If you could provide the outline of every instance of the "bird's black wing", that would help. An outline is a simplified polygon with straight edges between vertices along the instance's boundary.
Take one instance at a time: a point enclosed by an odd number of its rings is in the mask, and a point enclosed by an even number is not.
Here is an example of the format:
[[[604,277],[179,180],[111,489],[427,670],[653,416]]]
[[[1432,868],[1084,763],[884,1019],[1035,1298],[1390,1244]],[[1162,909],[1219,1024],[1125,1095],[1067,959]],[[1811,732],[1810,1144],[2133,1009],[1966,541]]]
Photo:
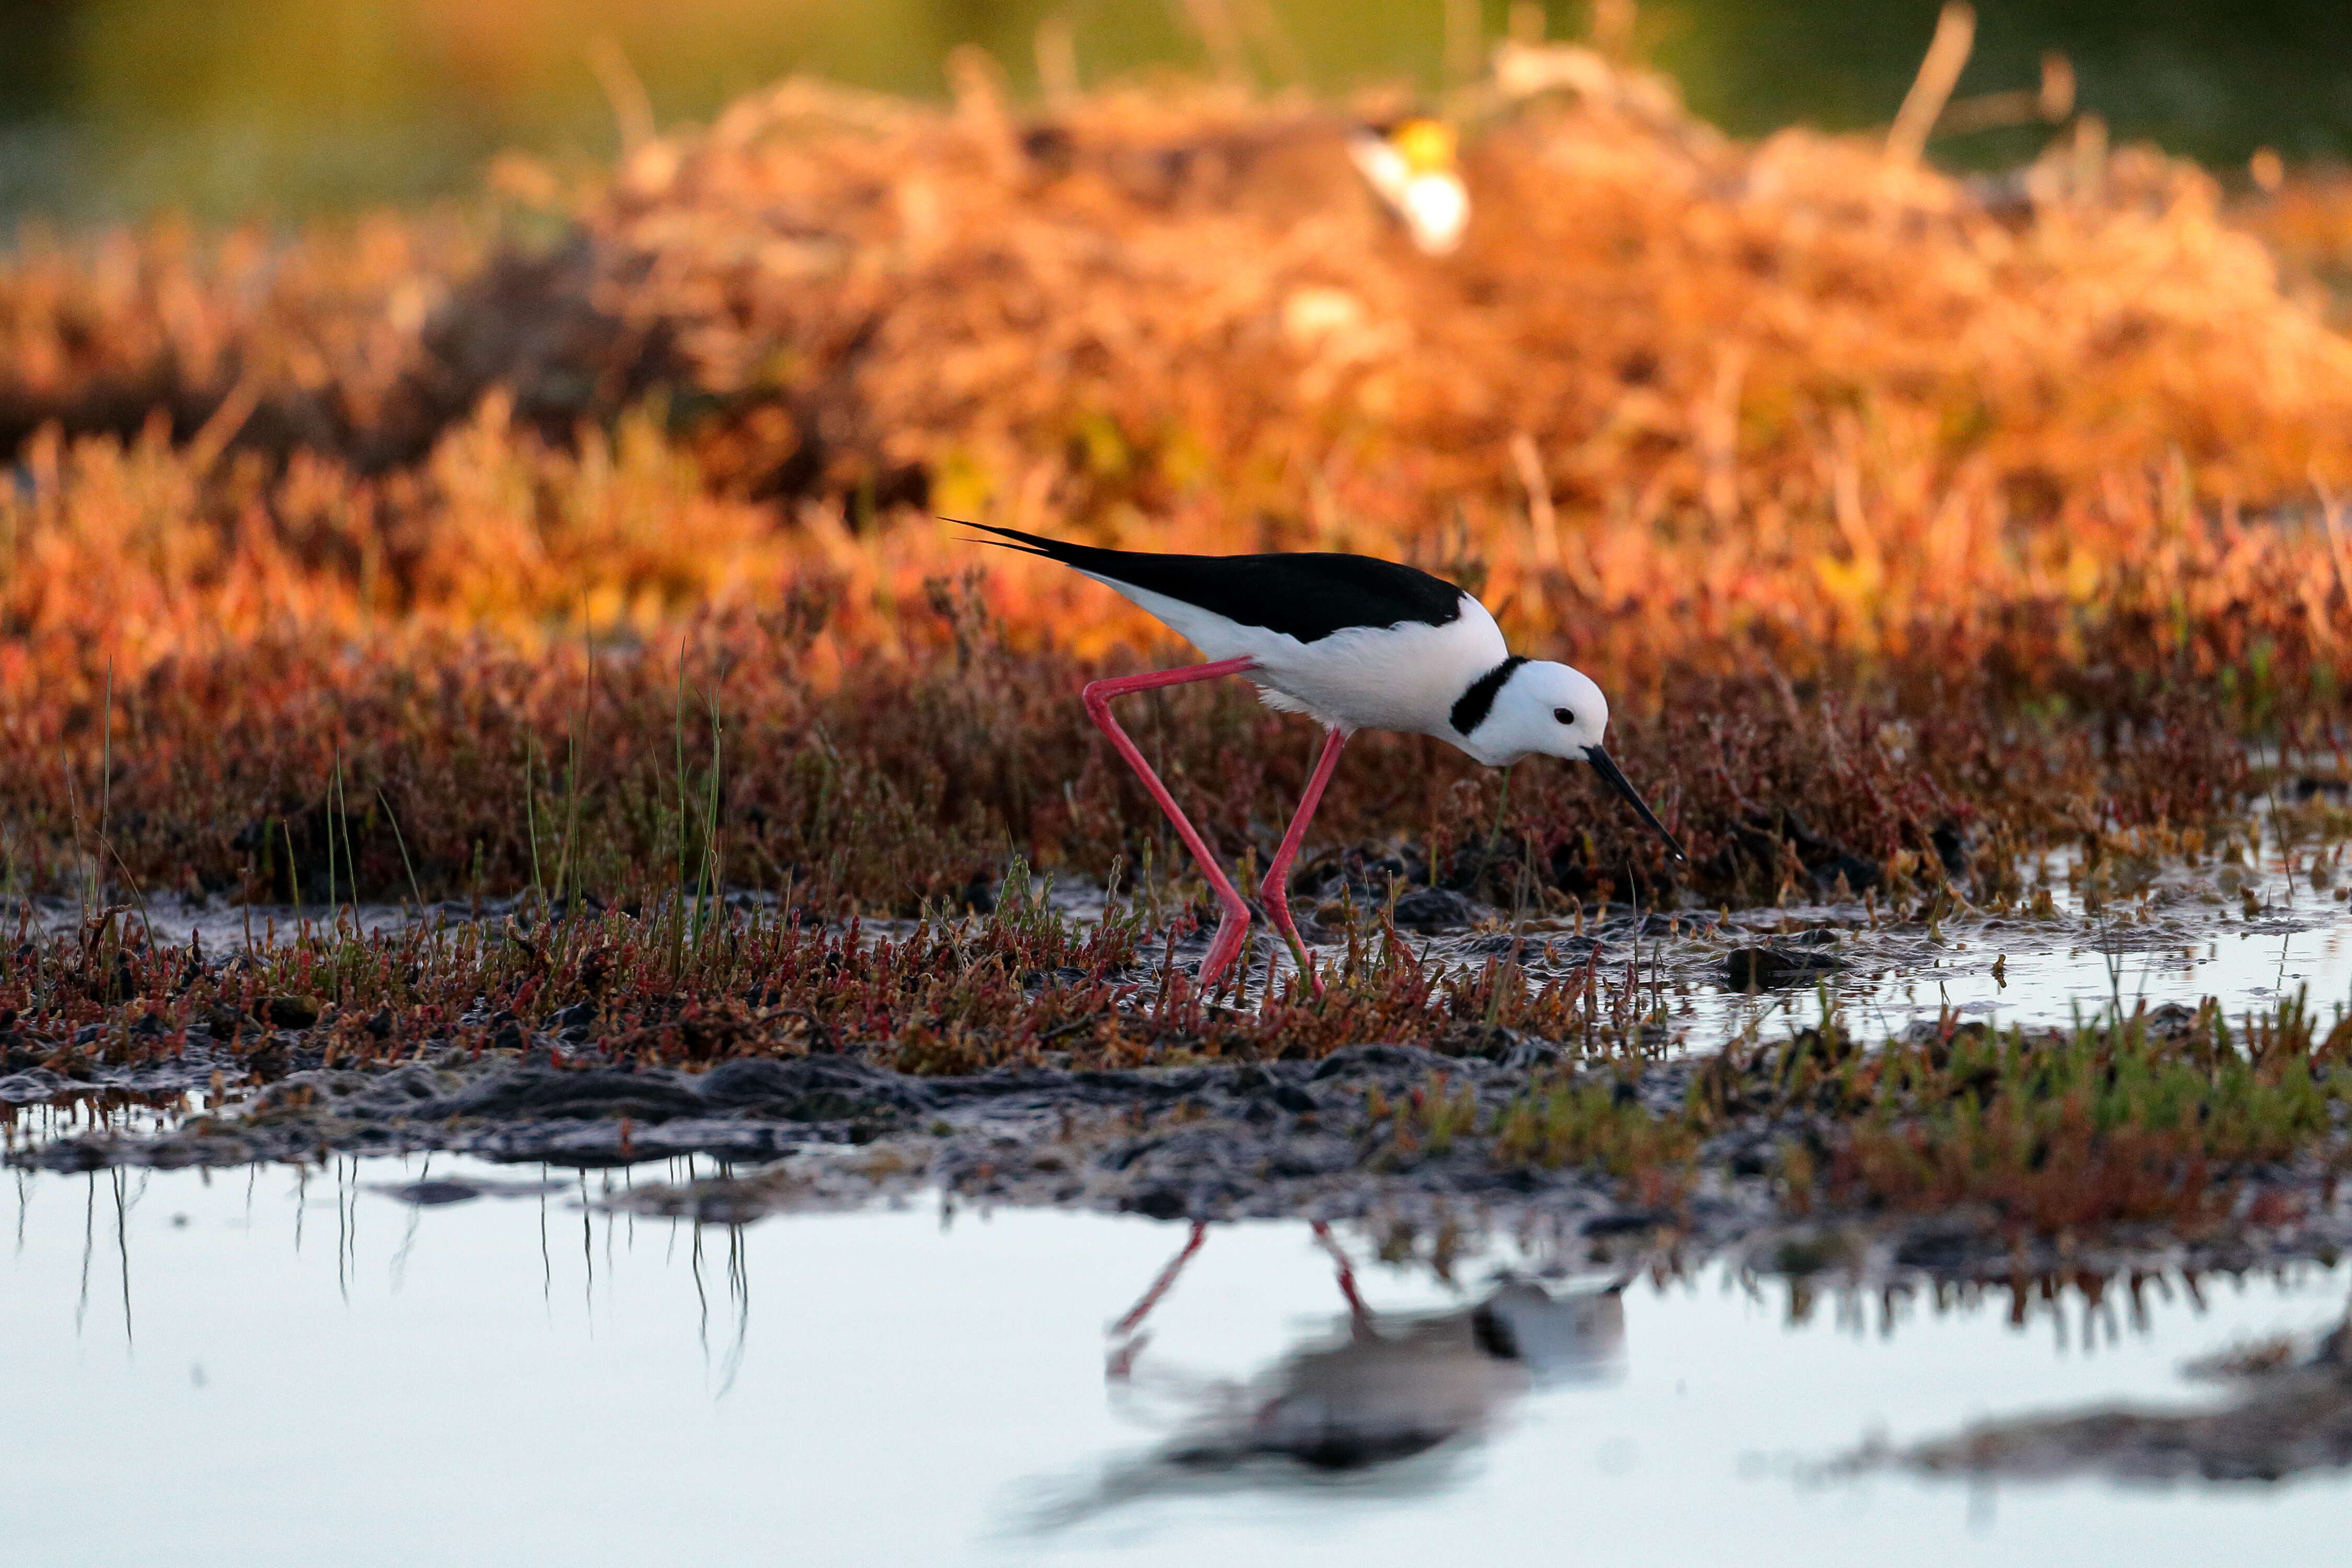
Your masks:
[[[1461,588],[1410,566],[1361,555],[1325,552],[1295,552],[1215,556],[1117,551],[1072,543],[990,525],[965,523],[1011,542],[1004,544],[1103,578],[1189,604],[1243,625],[1263,627],[1308,643],[1353,627],[1386,628],[1407,623],[1443,626],[1459,618],[1464,594]]]

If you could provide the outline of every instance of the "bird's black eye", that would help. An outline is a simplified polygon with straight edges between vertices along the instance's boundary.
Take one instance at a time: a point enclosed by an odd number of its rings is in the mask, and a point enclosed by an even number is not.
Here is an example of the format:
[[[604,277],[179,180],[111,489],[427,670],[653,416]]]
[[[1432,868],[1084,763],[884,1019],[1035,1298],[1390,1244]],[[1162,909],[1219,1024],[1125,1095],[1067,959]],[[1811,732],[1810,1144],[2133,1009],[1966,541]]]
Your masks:
[[[1554,711],[1554,717],[1561,724],[1567,726],[1574,726],[1575,719],[1571,711],[1565,708],[1557,708]]]

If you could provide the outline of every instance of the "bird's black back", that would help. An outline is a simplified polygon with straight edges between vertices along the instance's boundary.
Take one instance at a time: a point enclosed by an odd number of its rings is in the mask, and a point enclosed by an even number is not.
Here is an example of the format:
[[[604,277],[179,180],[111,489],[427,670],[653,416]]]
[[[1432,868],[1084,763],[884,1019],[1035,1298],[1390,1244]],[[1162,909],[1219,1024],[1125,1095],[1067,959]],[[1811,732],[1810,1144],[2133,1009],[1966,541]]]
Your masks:
[[[1442,626],[1459,618],[1464,593],[1459,587],[1407,565],[1360,555],[1328,552],[1292,552],[1214,556],[1118,551],[1076,544],[989,525],[968,524],[1015,542],[1012,545],[1108,580],[1186,603],[1245,626],[1262,627],[1307,643],[1354,627],[1386,628],[1411,622]]]

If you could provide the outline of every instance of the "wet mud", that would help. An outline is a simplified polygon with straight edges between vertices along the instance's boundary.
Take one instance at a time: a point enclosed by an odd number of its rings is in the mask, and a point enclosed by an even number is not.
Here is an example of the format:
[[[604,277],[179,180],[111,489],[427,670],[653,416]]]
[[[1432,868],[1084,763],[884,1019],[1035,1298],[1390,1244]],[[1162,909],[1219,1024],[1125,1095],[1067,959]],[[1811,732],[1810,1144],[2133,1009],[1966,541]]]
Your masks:
[[[913,1078],[845,1054],[730,1060],[702,1072],[558,1065],[549,1060],[449,1058],[366,1073],[314,1068],[292,1071],[231,1109],[191,1111],[162,1130],[102,1125],[21,1139],[10,1161],[52,1170],[311,1161],[336,1153],[445,1150],[505,1162],[602,1168],[701,1154],[727,1173],[687,1182],[635,1183],[617,1202],[637,1212],[734,1225],[777,1213],[843,1207],[932,1188],[972,1205],[1072,1206],[1173,1220],[1289,1216],[1373,1222],[1404,1235],[1538,1227],[1583,1239],[1596,1256],[1664,1248],[1691,1258],[1731,1255],[1765,1272],[1853,1281],[1905,1276],[1995,1279],[2060,1269],[2242,1268],[2352,1249],[2352,1190],[2335,1180],[2352,1139],[2340,1116],[2333,1138],[2291,1163],[2238,1172],[2230,1212],[2185,1234],[2158,1223],[2105,1227],[2095,1235],[2031,1235],[1989,1205],[1927,1214],[1790,1213],[1777,1152],[1833,1132],[1830,1117],[1799,1110],[1735,1119],[1654,1191],[1591,1163],[1548,1165],[1513,1155],[1495,1131],[1534,1084],[1595,1090],[1662,1117],[1686,1102],[1698,1058],[1576,1070],[1555,1046],[1496,1031],[1484,1057],[1378,1044],[1347,1048],[1320,1060],[1093,1072],[1027,1068],[964,1078]],[[1448,1139],[1411,1120],[1436,1096],[1463,1129]],[[397,1194],[419,1205],[462,1201],[475,1193],[438,1189]],[[193,1048],[176,1074],[205,1072]]]

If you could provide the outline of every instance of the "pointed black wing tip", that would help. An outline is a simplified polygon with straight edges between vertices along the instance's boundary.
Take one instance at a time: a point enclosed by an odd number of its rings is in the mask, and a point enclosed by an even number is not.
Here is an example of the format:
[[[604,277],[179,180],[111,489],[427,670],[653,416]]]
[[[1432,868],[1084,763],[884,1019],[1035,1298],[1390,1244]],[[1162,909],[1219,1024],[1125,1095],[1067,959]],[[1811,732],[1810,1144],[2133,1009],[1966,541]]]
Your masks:
[[[983,523],[972,520],[950,517],[941,514],[934,514],[937,521],[981,531],[991,534],[1035,545],[1050,542],[1043,537],[1000,526]]]
[[[963,537],[960,542],[1008,549],[1020,553],[1045,556],[1049,553],[1042,545],[1042,542],[1016,531],[962,519],[934,514],[936,521],[957,526],[979,530],[985,533],[1003,536],[990,538]]]

